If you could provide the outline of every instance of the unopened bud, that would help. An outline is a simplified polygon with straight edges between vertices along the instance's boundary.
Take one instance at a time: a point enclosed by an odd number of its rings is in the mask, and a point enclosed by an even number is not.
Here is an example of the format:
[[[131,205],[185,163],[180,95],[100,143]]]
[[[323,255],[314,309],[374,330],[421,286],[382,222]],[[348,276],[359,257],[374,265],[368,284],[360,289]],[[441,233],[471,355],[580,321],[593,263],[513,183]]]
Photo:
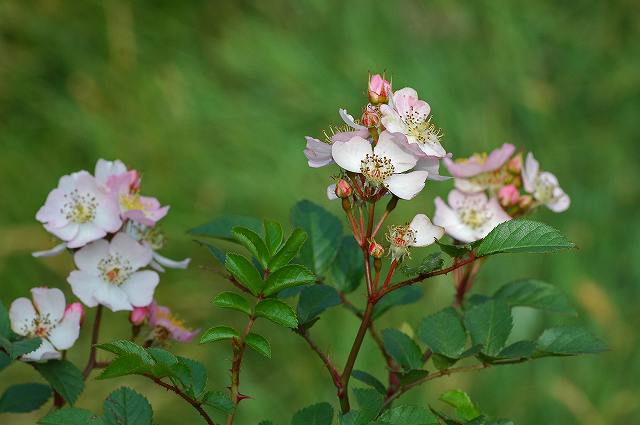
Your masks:
[[[371,240],[369,243],[368,250],[369,254],[373,257],[377,259],[381,258],[384,254],[384,250],[383,246],[378,243],[374,240]]]
[[[136,326],[138,326],[142,325],[148,316],[149,314],[149,308],[147,307],[135,307],[131,313],[130,312],[130,317],[129,319],[132,324]]]
[[[520,197],[519,190],[512,184],[501,187],[498,193],[498,197],[502,206],[507,207],[511,205],[515,205],[518,201]]]
[[[376,108],[369,105],[364,112],[361,119],[361,124],[369,128],[378,127],[380,123],[380,117],[379,112]]]
[[[507,167],[508,171],[514,174],[519,174],[521,173],[522,165],[522,156],[521,154],[517,154],[508,162]]]
[[[388,97],[391,91],[391,84],[386,80],[379,74],[375,74],[369,78],[368,96],[369,100],[372,104],[376,105],[388,102]]]
[[[352,194],[353,190],[349,183],[346,181],[342,179],[340,179],[336,184],[335,191],[336,197],[344,199],[350,197]]]
[[[530,208],[533,203],[533,198],[529,195],[525,195],[521,197],[520,198],[518,204],[519,208],[526,209]]]
[[[82,325],[84,321],[85,313],[85,312],[84,308],[82,304],[78,302],[67,305],[64,314],[65,317],[69,314],[79,314],[80,318],[80,325]]]

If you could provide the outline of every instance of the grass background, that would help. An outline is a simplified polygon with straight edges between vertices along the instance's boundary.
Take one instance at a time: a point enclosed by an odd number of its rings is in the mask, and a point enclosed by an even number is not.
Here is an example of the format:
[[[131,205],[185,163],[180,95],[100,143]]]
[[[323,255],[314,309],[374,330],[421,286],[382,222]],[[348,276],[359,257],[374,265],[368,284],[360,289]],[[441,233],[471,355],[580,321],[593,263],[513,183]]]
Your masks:
[[[513,278],[534,277],[554,282],[570,294],[582,317],[543,316],[528,310],[517,310],[518,336],[535,335],[544,325],[584,321],[612,347],[606,354],[570,359],[554,359],[442,379],[405,395],[403,402],[432,404],[441,391],[457,387],[469,391],[483,411],[513,419],[519,424],[628,424],[640,415],[638,312],[640,266],[639,171],[640,50],[637,2],[631,0],[554,2],[463,1],[397,2],[349,1],[114,1],[6,0],[0,3],[0,296],[5,305],[35,285],[57,286],[69,293],[65,279],[73,264],[68,256],[37,261],[28,254],[54,243],[33,217],[59,177],[74,170],[91,169],[98,158],[119,158],[144,172],[144,191],[173,206],[163,225],[170,242],[163,253],[173,257],[192,256],[194,265],[188,270],[166,272],[156,295],[196,327],[242,321],[234,314],[214,309],[208,301],[227,285],[207,269],[212,261],[185,233],[188,228],[224,213],[258,215],[286,221],[289,207],[299,198],[310,198],[334,211],[338,209],[323,198],[330,171],[308,169],[302,154],[305,135],[317,135],[337,118],[337,107],[361,108],[367,71],[389,70],[396,88],[411,85],[431,104],[448,149],[461,157],[508,141],[534,151],[545,168],[555,172],[573,201],[572,208],[561,216],[542,211],[537,218],[555,225],[577,242],[581,250],[552,256],[512,256],[492,259],[481,273],[476,289],[484,293]],[[334,390],[319,362],[296,336],[263,323],[258,329],[272,340],[274,360],[248,355],[242,386],[253,398],[242,405],[236,423],[252,424],[265,417],[285,425],[297,408],[322,400],[334,402]],[[77,405],[100,411],[101,400],[118,384],[132,385],[152,400],[158,424],[198,423],[198,416],[184,402],[136,377],[115,382],[91,382]],[[313,329],[319,342],[342,365],[357,324],[345,311],[333,310]],[[386,315],[379,327],[411,324],[448,303],[453,291],[448,277],[431,282],[421,303]],[[210,381],[215,388],[225,388],[230,351],[225,345],[200,346],[193,344],[174,346],[176,352],[199,359],[210,367]],[[432,196],[446,192],[451,183],[431,184],[412,204],[400,206],[395,219],[402,222],[417,212],[433,213]],[[356,367],[385,376],[380,357],[370,340],[366,342]],[[0,388],[38,378],[30,368],[16,363],[1,374]],[[126,314],[107,314],[103,341],[127,334]],[[3,425],[33,423],[44,411],[29,416],[5,415]],[[83,366],[87,352],[78,348],[69,357]],[[77,345],[88,346],[87,328]]]

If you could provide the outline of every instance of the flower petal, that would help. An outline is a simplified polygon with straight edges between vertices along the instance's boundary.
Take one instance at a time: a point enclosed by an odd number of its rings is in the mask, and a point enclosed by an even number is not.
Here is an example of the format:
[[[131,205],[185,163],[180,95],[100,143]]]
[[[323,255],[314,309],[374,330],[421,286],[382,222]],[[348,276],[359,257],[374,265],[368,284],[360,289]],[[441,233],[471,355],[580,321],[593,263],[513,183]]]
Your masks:
[[[426,180],[428,176],[428,172],[424,171],[414,171],[406,174],[394,174],[385,180],[385,184],[390,192],[402,199],[408,200],[414,197],[424,188]]]
[[[153,250],[153,259],[158,263],[163,266],[174,269],[186,269],[192,259],[188,258],[180,261],[170,259],[161,255]]]
[[[143,307],[149,305],[153,300],[153,296],[155,289],[159,282],[159,277],[156,272],[148,270],[144,270],[132,274],[120,287],[127,295],[130,303],[135,307]]]
[[[82,315],[81,310],[73,309],[67,312],[62,320],[49,334],[49,341],[59,350],[66,350],[72,347],[79,336],[81,315]]]
[[[37,312],[32,303],[28,298],[22,297],[13,301],[9,310],[9,316],[11,324],[11,328],[17,335],[25,336],[34,331],[36,327]]]
[[[445,230],[442,226],[433,225],[430,219],[425,214],[417,214],[411,222],[409,226],[415,233],[415,242],[411,245],[417,247],[422,247],[430,245],[434,243],[444,235]]]
[[[87,307],[95,307],[98,303],[95,297],[95,293],[101,285],[107,285],[107,283],[102,281],[97,275],[91,274],[85,271],[73,270],[67,278],[67,282],[70,284],[73,294],[81,300]]]
[[[367,127],[361,125],[356,123],[352,115],[348,114],[348,112],[344,109],[340,108],[339,111],[339,115],[348,126],[357,130],[367,129]]]
[[[335,193],[336,188],[336,184],[332,184],[327,187],[326,192],[327,198],[330,200],[334,200],[338,199],[338,197]]]
[[[568,209],[571,203],[570,197],[559,187],[556,187],[554,191],[554,199],[550,202],[545,205],[552,211],[558,213],[562,212]]]
[[[78,248],[82,247],[88,243],[99,239],[105,236],[107,232],[92,222],[86,222],[88,223],[78,224],[78,232],[74,238],[68,241],[68,248]]]
[[[357,136],[346,142],[334,142],[332,146],[332,156],[336,163],[343,169],[353,172],[360,173],[361,167],[361,162],[367,154],[371,154],[373,151],[369,141]]]
[[[95,178],[97,183],[101,185],[106,185],[107,181],[111,175],[118,175],[127,172],[127,168],[123,162],[119,160],[112,161],[108,161],[103,159],[99,159],[96,164],[95,171]]]
[[[74,261],[79,270],[80,270],[92,273],[96,272],[100,261],[108,256],[109,252],[109,244],[106,240],[102,239],[88,244],[76,252],[74,256]]]
[[[373,150],[376,155],[383,156],[390,160],[394,168],[394,173],[400,173],[409,170],[415,166],[417,162],[417,158],[403,146],[406,144],[406,137],[400,133],[390,133],[387,131],[383,131],[380,135],[377,143]]]
[[[304,152],[305,155],[308,160],[308,165],[313,168],[319,168],[333,163],[331,144],[323,142],[312,137],[305,137],[307,143]]]
[[[55,256],[65,251],[67,247],[66,243],[63,242],[48,250],[37,251],[32,253],[32,256],[36,258],[42,258]]]
[[[36,308],[40,316],[48,316],[50,321],[53,323],[59,322],[63,317],[66,305],[64,294],[60,289],[56,288],[37,287],[31,289],[32,297]]]
[[[538,175],[539,171],[539,163],[534,157],[533,153],[529,152],[527,156],[521,173],[524,187],[528,193],[533,193],[535,190],[535,181]]]
[[[125,310],[132,310],[133,307],[129,301],[127,294],[122,288],[112,284],[108,284],[106,282],[98,287],[94,295],[95,299],[101,304],[105,306],[114,312]]]
[[[109,251],[111,255],[119,255],[124,259],[128,260],[131,266],[136,270],[149,264],[152,258],[152,249],[147,245],[138,243],[138,242],[126,233],[120,232],[111,240]]]
[[[428,180],[437,181],[445,181],[453,178],[449,176],[444,176],[440,175],[439,171],[440,163],[440,158],[428,156],[423,157],[419,158],[414,169],[418,171],[426,171],[429,173]]]
[[[34,350],[33,352],[27,353],[20,357],[21,360],[30,362],[31,361],[39,362],[61,358],[61,353],[57,351],[53,345],[46,339],[42,339],[42,342],[38,349]]]

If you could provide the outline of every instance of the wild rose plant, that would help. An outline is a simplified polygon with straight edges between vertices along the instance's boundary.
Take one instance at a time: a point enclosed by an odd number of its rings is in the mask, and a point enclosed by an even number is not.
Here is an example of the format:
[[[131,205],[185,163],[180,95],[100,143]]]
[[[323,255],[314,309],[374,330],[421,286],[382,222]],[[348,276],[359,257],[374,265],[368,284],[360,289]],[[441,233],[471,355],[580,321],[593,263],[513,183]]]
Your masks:
[[[53,394],[53,409],[41,420],[41,424],[131,423],[152,424],[153,411],[145,397],[126,387],[115,390],[105,401],[103,413],[95,413],[73,406],[93,370],[100,369],[99,380],[135,374],[171,391],[193,407],[206,424],[239,423],[237,413],[257,395],[240,380],[247,348],[269,358],[286,358],[286,347],[272,347],[266,337],[254,331],[255,322],[265,319],[306,341],[310,354],[327,370],[326,384],[335,387],[336,400],[318,400],[293,414],[292,425],[513,424],[479,412],[467,394],[455,388],[440,395],[439,402],[417,407],[400,403],[404,393],[447,375],[526,362],[547,357],[595,353],[607,349],[599,339],[581,326],[555,326],[525,340],[513,340],[513,307],[526,307],[554,313],[576,313],[557,287],[539,280],[517,278],[489,294],[475,281],[484,262],[497,254],[550,253],[575,247],[555,228],[527,218],[541,206],[559,214],[570,207],[570,199],[552,173],[542,170],[534,156],[507,142],[489,153],[475,153],[466,158],[454,158],[425,97],[409,86],[395,91],[384,75],[371,75],[358,119],[340,107],[340,121],[318,138],[307,136],[304,153],[311,168],[331,167],[332,182],[318,203],[339,202],[346,224],[318,204],[304,200],[296,204],[291,211],[292,229],[288,232],[277,222],[249,217],[219,217],[188,232],[211,253],[229,287],[211,296],[214,306],[247,319],[241,329],[220,323],[201,333],[199,343],[227,343],[230,348],[230,364],[218,366],[229,369],[229,381],[207,386],[207,371],[202,363],[170,353],[171,342],[190,343],[199,333],[155,300],[164,267],[186,268],[190,260],[174,261],[160,255],[164,240],[156,225],[169,211],[157,199],[141,195],[141,175],[118,161],[98,161],[94,174],[83,171],[64,176],[35,217],[61,242],[51,250],[34,253],[37,258],[70,251],[76,267],[67,279],[71,291],[80,301],[68,305],[59,288],[32,288],[32,300],[22,297],[0,312],[0,368],[15,360],[32,364],[49,384],[15,384],[2,395],[13,402],[5,411],[26,411],[38,408]],[[313,326],[327,310],[339,306],[359,320],[359,328],[343,332],[353,340],[343,365],[336,363],[316,337]],[[454,298],[444,306],[431,306],[421,300],[424,286],[437,276],[452,274]],[[94,310],[90,344],[83,372],[65,358],[82,330],[84,310]],[[131,335],[112,342],[100,341],[101,316],[104,306],[131,323]],[[384,327],[384,315],[420,301],[431,313],[415,324],[406,324],[400,329]],[[371,338],[380,353],[380,366],[368,372],[356,367],[364,339]],[[432,218],[428,214],[431,204],[415,198],[435,184],[451,188],[445,199],[434,197]],[[415,213],[408,217],[395,215],[398,202],[413,202]],[[97,349],[111,353],[109,360],[97,361]]]

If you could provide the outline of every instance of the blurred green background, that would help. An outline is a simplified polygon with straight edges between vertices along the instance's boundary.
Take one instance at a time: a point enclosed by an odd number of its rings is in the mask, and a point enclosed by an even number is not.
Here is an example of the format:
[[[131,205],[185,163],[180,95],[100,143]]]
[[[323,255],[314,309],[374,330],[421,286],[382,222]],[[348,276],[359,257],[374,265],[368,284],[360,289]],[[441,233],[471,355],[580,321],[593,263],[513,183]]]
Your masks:
[[[120,159],[144,172],[143,190],[173,207],[162,225],[170,241],[163,253],[173,258],[193,257],[188,270],[164,273],[156,296],[196,327],[243,321],[237,315],[212,308],[209,300],[227,284],[208,269],[215,267],[209,255],[191,241],[185,230],[224,213],[258,215],[286,221],[289,208],[300,198],[309,198],[338,213],[324,196],[331,169],[309,170],[302,153],[305,135],[320,135],[323,128],[338,122],[337,109],[342,106],[356,112],[363,104],[367,71],[388,70],[397,89],[410,84],[432,105],[436,122],[444,129],[446,149],[461,157],[508,141],[535,152],[543,167],[555,173],[574,202],[567,213],[540,212],[537,218],[558,227],[580,246],[580,250],[551,256],[506,256],[492,259],[482,271],[475,290],[486,292],[511,279],[536,276],[563,287],[581,313],[581,318],[543,315],[527,310],[517,310],[518,335],[535,336],[544,325],[584,321],[611,346],[611,351],[598,356],[547,360],[441,379],[406,395],[402,402],[432,404],[443,389],[467,389],[484,412],[511,418],[518,424],[634,424],[640,412],[640,363],[637,332],[640,267],[639,172],[640,47],[638,43],[640,7],[632,0],[555,2],[461,1],[403,2],[345,1],[115,1],[0,1],[0,297],[6,305],[35,285],[59,286],[69,294],[66,276],[73,266],[69,256],[37,261],[28,254],[55,243],[33,217],[60,176],[79,169],[92,169],[97,158]],[[295,410],[316,401],[334,401],[334,390],[321,364],[299,337],[265,323],[257,327],[272,340],[274,358],[270,362],[249,352],[241,386],[253,399],[242,404],[236,423],[253,424],[266,417],[285,425]],[[100,411],[101,400],[118,384],[132,385],[151,399],[159,425],[198,423],[199,417],[186,403],[140,378],[90,383],[77,405]],[[318,341],[342,365],[355,332],[356,323],[345,310],[334,309],[312,330]],[[387,314],[378,328],[411,324],[449,303],[453,292],[450,277],[431,282],[421,303]],[[230,350],[226,345],[199,346],[195,343],[173,346],[176,352],[207,362],[213,387],[225,388]],[[433,195],[446,193],[452,183],[432,183],[414,202],[400,207],[394,219],[404,222],[417,212],[433,213]],[[356,367],[385,378],[382,360],[371,341],[367,339]],[[16,363],[0,375],[0,389],[38,377],[31,368]],[[107,314],[103,341],[127,334],[126,314]],[[87,354],[88,328],[69,357],[83,366]],[[3,425],[33,423],[45,412],[27,416],[2,416]]]

